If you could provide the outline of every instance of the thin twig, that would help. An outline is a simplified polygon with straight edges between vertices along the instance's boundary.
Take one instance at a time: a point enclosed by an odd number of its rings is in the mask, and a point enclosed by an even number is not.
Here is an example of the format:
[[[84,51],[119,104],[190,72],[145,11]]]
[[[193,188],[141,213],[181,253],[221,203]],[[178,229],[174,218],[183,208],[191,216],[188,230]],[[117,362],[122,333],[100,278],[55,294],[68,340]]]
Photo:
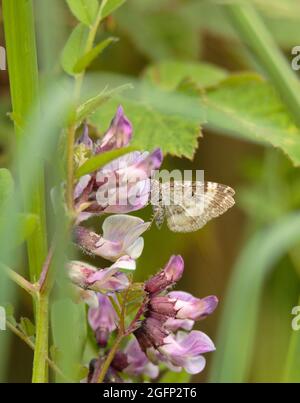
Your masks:
[[[120,319],[118,335],[109,353],[106,358],[105,362],[104,362],[98,377],[97,382],[97,383],[101,383],[103,382],[107,372],[114,358],[120,344],[122,340],[125,335],[125,325],[126,307],[126,303],[129,290],[130,286],[126,291],[122,302],[121,314]]]
[[[34,351],[35,349],[35,344],[24,334],[18,329],[14,326],[8,321],[6,321],[6,324],[9,329],[17,336],[23,341]],[[60,375],[63,379],[68,380],[68,379],[63,373],[57,365],[48,357],[46,357],[46,360],[49,365],[53,371]]]
[[[36,296],[37,289],[36,289],[35,285],[31,283],[22,276],[17,273],[13,270],[6,266],[2,264],[0,264],[0,268],[5,271],[9,278],[22,288],[27,292],[34,297]]]

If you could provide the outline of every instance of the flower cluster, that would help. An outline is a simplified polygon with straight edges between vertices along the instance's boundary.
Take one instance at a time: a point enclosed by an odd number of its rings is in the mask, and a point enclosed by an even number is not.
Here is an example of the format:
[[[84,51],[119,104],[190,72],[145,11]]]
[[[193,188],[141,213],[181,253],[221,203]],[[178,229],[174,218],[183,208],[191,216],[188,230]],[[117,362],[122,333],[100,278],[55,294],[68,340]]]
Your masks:
[[[78,218],[78,222],[82,222],[93,215],[97,215],[105,213],[127,213],[141,209],[148,203],[150,194],[151,186],[150,178],[153,171],[160,168],[163,159],[161,150],[157,149],[150,153],[137,151],[130,152],[118,158],[104,166],[96,172],[82,176],[74,189],[74,194],[75,206],[81,213]],[[111,123],[110,127],[101,140],[94,142],[90,139],[86,127],[83,134],[77,142],[77,158],[78,164],[82,164],[85,160],[85,155],[96,155],[111,150],[127,146],[132,137],[132,126],[128,119],[124,115],[122,107],[119,107],[116,114]]]
[[[151,170],[159,168],[162,162],[162,152],[158,149],[151,152],[131,152],[120,157],[93,173],[81,177],[74,190],[74,202],[78,215],[73,232],[73,240],[85,253],[103,258],[111,263],[100,268],[80,261],[72,261],[68,263],[67,271],[77,298],[86,301],[89,305],[88,320],[99,348],[99,356],[91,361],[87,382],[96,382],[108,357],[111,346],[110,339],[111,334],[116,332],[123,337],[131,336],[125,347],[118,349],[102,379],[106,382],[121,382],[130,377],[143,377],[156,378],[159,374],[159,362],[163,363],[173,371],[179,371],[183,368],[189,373],[194,374],[199,372],[205,367],[205,360],[202,354],[214,350],[214,344],[204,333],[192,329],[196,320],[202,319],[214,311],[217,305],[217,298],[212,296],[200,300],[185,292],[168,290],[182,277],[184,266],[183,259],[179,256],[172,256],[164,269],[139,286],[141,294],[140,300],[136,304],[136,312],[126,325],[121,313],[127,302],[123,295],[133,288],[128,274],[136,269],[136,261],[142,253],[144,245],[143,233],[149,228],[151,223],[125,213],[140,209],[148,203],[151,188],[150,184]],[[89,136],[87,126],[75,146],[75,162],[79,166],[94,155],[127,146],[132,137],[132,125],[120,106],[107,131],[101,140],[93,141]],[[84,226],[83,221],[93,215],[99,215],[104,213],[114,213],[103,221],[101,234]]]
[[[193,328],[194,322],[204,318],[214,311],[218,303],[217,297],[211,296],[201,299],[196,298],[185,292],[175,292],[165,293],[168,288],[172,286],[181,278],[184,268],[184,263],[181,256],[172,256],[164,269],[144,283],[148,299],[146,307],[145,317],[140,326],[134,333],[142,349],[153,362],[157,363],[160,361],[164,362],[174,371],[179,371],[183,368],[189,373],[194,374],[202,371],[205,365],[205,359],[201,354],[215,350],[214,345],[210,338],[200,331],[192,331],[188,333],[180,331],[174,334],[177,330],[182,329],[189,331]]]

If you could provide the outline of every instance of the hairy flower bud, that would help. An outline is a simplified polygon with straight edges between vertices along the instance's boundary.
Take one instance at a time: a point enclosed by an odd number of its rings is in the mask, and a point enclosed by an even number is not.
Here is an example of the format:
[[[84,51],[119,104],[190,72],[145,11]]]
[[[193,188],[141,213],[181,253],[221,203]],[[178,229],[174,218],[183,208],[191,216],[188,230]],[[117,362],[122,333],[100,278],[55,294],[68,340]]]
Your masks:
[[[184,267],[184,263],[182,257],[178,255],[179,256],[172,256],[164,269],[156,275],[152,277],[147,281],[145,283],[145,290],[151,294],[157,293],[162,291],[166,289],[176,283],[181,277],[183,273]]]

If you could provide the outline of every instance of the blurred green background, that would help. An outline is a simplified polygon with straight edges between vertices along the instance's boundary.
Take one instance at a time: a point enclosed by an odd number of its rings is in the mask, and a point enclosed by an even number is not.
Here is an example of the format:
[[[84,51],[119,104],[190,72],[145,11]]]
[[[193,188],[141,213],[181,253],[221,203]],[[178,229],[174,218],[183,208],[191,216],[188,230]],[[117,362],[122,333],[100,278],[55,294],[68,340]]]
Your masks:
[[[171,254],[182,254],[185,261],[185,275],[178,287],[199,296],[218,295],[220,303],[216,313],[197,326],[216,342],[217,352],[207,355],[207,366],[204,372],[192,380],[198,382],[282,382],[287,380],[300,381],[299,332],[292,331],[292,308],[298,305],[300,293],[300,217],[300,181],[299,170],[281,150],[238,135],[238,130],[219,130],[209,125],[204,127],[193,160],[167,155],[162,168],[204,169],[206,179],[230,185],[237,191],[237,205],[222,217],[209,223],[205,228],[195,234],[172,234],[165,227],[160,231],[155,228],[145,234],[145,249],[137,265],[136,280],[143,280],[165,264]],[[264,75],[260,65],[244,45],[223,8],[222,1],[180,0],[128,0],[114,15],[106,20],[101,34],[117,36],[120,40],[104,52],[91,66],[91,71],[116,73],[137,78],[141,77],[147,67],[168,60],[178,63],[210,63],[229,72],[255,71]],[[61,50],[75,22],[63,0],[35,0],[35,11],[39,62],[42,80],[53,74],[60,75],[59,59]],[[254,5],[290,63],[291,49],[300,43],[300,6],[297,0],[253,0]],[[0,71],[0,166],[10,167],[14,148],[13,126],[7,114],[11,110],[7,72]],[[4,380],[29,382],[31,377],[32,352],[13,335],[10,340],[10,357]],[[265,99],[257,95],[247,99],[247,92],[234,93],[236,104],[247,110],[247,101],[253,108],[253,119],[259,122],[263,120],[271,136],[274,120],[281,129],[281,122],[275,116],[281,107],[265,108],[274,101],[271,95]],[[22,291],[18,294],[17,315],[32,317],[30,299]],[[147,220],[152,215],[149,208],[138,214]],[[5,44],[2,25],[0,43]],[[99,230],[100,220],[91,223]],[[24,258],[19,271],[24,270]],[[108,124],[108,120],[103,123],[103,128]],[[223,101],[226,107],[226,96]]]

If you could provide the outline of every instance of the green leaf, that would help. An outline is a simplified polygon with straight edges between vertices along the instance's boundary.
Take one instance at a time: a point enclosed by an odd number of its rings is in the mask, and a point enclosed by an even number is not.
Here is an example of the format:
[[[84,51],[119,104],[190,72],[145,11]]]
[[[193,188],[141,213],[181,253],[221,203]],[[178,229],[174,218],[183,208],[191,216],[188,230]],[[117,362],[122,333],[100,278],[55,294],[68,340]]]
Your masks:
[[[242,74],[228,78],[219,85],[207,91],[203,99],[203,101],[207,108],[207,115],[208,125],[214,129],[218,129],[223,133],[228,133],[233,134],[238,137],[257,142],[268,143],[283,150],[298,167],[300,164],[300,130],[295,121],[271,85],[255,74]]]
[[[131,145],[139,149],[150,151],[158,147],[162,149],[163,153],[186,158],[192,159],[198,144],[198,139],[201,134],[201,124],[206,121],[203,113],[203,109],[199,103],[190,97],[179,94],[171,95],[163,91],[152,90],[152,88],[145,87],[139,89],[129,98],[116,97],[105,104],[93,115],[92,120],[98,127],[108,124],[114,114],[119,104],[122,104],[127,115],[133,123],[134,131],[134,136]]]
[[[270,144],[282,150],[288,155],[295,165],[300,166],[300,129],[271,84],[256,74],[250,73],[234,74],[220,81],[226,72],[206,68],[206,74],[200,63],[198,70],[195,64],[191,65],[183,63],[175,64],[168,62],[164,62],[147,69],[146,78],[151,77],[152,81],[161,88],[183,90],[183,82],[187,77],[195,87],[195,91],[191,93],[185,91],[190,98],[196,98],[198,90],[199,103],[205,111],[207,126],[224,134],[263,144]],[[173,64],[173,74],[170,68]],[[202,76],[202,70],[206,76]]]
[[[0,213],[2,213],[2,209],[4,208],[6,203],[10,201],[8,200],[12,197],[14,189],[14,182],[11,174],[10,171],[4,168],[0,168],[0,207],[1,211]]]
[[[169,371],[160,379],[160,383],[186,383],[190,382],[191,378],[191,375],[184,371],[178,372],[180,373],[176,372]]]
[[[145,78],[149,79],[154,83],[167,90],[175,90],[180,83],[184,80],[189,79],[193,82],[200,88],[215,85],[227,77],[228,73],[224,70],[211,64],[205,63],[184,62],[172,60],[164,61],[151,66],[145,70]]]
[[[102,53],[102,51],[112,43],[117,41],[119,39],[114,37],[109,37],[101,42],[82,57],[78,60],[73,69],[74,73],[80,73],[84,71],[94,60],[94,59]]]
[[[79,59],[83,56],[87,40],[89,30],[85,25],[81,23],[82,24],[78,24],[72,32],[63,50],[61,58],[61,63],[63,68],[68,74],[72,75],[76,75],[74,68]]]
[[[95,21],[99,7],[99,3],[98,0],[66,0],[71,11],[78,20],[83,23],[89,26],[90,25]]]
[[[7,169],[3,168],[0,171],[0,226],[6,219],[6,213],[7,205],[14,196],[14,182],[11,173]],[[33,233],[37,226],[38,222],[38,216],[34,214],[18,214],[17,224],[18,228],[17,229],[16,243],[21,243],[25,240]]]
[[[63,298],[53,302],[51,314],[53,338],[54,344],[60,353],[58,355],[58,364],[64,373],[72,379],[77,378],[78,369],[78,365],[81,361],[82,356],[87,334],[87,324],[85,304],[81,303],[76,305],[71,299]]]
[[[102,0],[103,4],[101,16],[101,19],[104,19],[118,9],[121,5],[125,3],[126,0]]]
[[[39,223],[39,219],[37,215],[33,214],[29,214],[19,213],[21,214],[17,214],[17,224],[15,241],[15,245],[18,245],[29,239],[28,238],[33,234]],[[0,226],[4,224],[6,219],[5,214],[5,210],[1,212],[0,217]]]
[[[76,377],[77,382],[79,382],[83,379],[86,379],[88,375],[89,371],[89,370],[86,366],[80,365],[79,367],[78,365],[77,377]]]
[[[9,303],[5,303],[7,304],[4,304],[4,308],[6,313],[6,317],[7,321],[9,321],[12,325],[16,327],[17,326],[17,322],[15,318],[15,309],[13,305]]]
[[[149,6],[153,9],[146,10],[142,8],[144,1],[137,0],[137,1],[130,0],[118,13],[116,17],[119,25],[124,30],[138,50],[151,60],[160,60],[173,58],[193,60],[197,58],[201,44],[199,30],[189,23],[186,17],[177,10],[181,7],[162,6],[161,1],[157,2],[151,1],[158,4]]]
[[[86,101],[81,105],[78,107],[77,112],[76,120],[77,124],[81,124],[84,120],[94,113],[97,109],[107,101],[113,96],[127,89],[131,88],[131,84],[125,84],[110,90],[105,89],[102,91],[97,95],[91,98]]]
[[[39,219],[37,215],[31,214],[19,214],[18,223],[19,227],[18,232],[18,236],[16,242],[20,244],[21,243],[28,239],[33,233],[37,227],[39,223]]]
[[[25,317],[22,317],[18,326],[21,331],[28,337],[33,337],[35,334],[35,326],[31,321],[31,320]]]
[[[95,155],[95,156],[91,158],[78,168],[75,174],[77,178],[95,171],[101,167],[107,164],[113,160],[132,151],[137,150],[131,147],[127,147],[125,148],[120,149],[104,152],[106,153]]]
[[[220,327],[216,344],[217,348],[213,355],[213,366],[210,381],[218,383],[237,382],[247,382],[251,362],[255,358],[254,344],[263,288],[268,277],[279,259],[283,257],[288,251],[300,241],[300,213],[292,213],[282,218],[266,229],[254,234],[244,247],[234,269],[225,300]]]

